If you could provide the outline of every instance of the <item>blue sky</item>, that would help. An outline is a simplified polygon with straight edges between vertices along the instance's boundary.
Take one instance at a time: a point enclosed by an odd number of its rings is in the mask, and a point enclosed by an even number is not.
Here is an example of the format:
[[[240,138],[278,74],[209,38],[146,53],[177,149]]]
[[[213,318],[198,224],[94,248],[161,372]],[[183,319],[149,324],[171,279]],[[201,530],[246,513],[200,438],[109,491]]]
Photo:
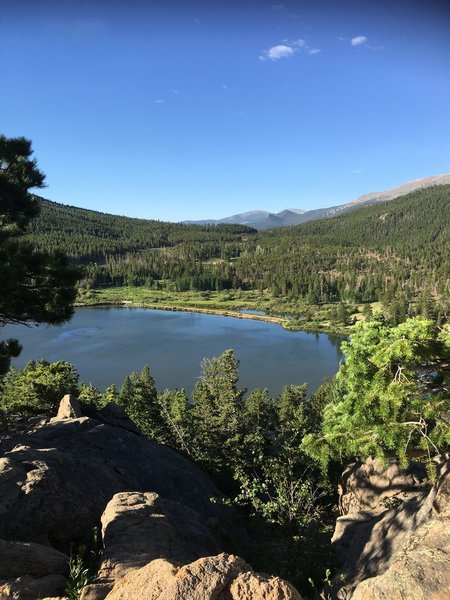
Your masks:
[[[253,209],[278,210],[293,207],[307,210],[349,201],[361,194],[393,187],[409,180],[450,171],[450,2],[428,0],[288,1],[140,1],[0,0],[0,49],[2,56],[2,92],[0,96],[0,131],[8,136],[22,135],[31,138],[40,167],[47,175],[47,188],[41,194],[58,202],[119,214],[175,221],[186,219],[218,218]]]

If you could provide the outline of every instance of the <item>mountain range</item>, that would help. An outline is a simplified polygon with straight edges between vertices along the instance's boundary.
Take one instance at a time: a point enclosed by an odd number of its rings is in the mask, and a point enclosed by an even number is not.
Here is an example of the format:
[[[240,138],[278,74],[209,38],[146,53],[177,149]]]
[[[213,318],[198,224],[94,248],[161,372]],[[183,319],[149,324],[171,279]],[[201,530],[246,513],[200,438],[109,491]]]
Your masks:
[[[450,174],[443,174],[414,180],[389,190],[365,194],[349,202],[339,205],[306,211],[294,208],[286,209],[276,213],[260,210],[255,210],[237,214],[217,220],[209,219],[197,221],[182,221],[187,224],[213,224],[224,223],[245,225],[260,230],[299,224],[309,221],[336,216],[362,206],[384,202],[400,197],[414,191],[436,185],[450,184]]]

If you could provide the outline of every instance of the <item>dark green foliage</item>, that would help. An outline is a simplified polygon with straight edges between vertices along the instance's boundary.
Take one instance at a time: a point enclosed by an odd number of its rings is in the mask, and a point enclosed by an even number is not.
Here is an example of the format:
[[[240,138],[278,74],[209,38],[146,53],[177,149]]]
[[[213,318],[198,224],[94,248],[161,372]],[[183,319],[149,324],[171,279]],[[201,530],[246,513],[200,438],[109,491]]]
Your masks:
[[[64,361],[59,361],[55,363],[49,363],[43,359],[36,362],[31,360],[23,370],[12,369],[3,377],[0,389],[0,405],[11,417],[41,414],[52,416],[56,414],[60,400],[66,394],[78,395],[78,373],[72,365]]]
[[[332,458],[341,461],[354,458],[365,459],[370,455],[383,459],[387,456],[393,456],[405,464],[412,453],[422,452],[423,458],[429,458],[446,450],[450,442],[450,400],[445,382],[447,365],[450,358],[450,332],[447,326],[440,331],[432,321],[415,317],[391,328],[378,319],[359,324],[348,342],[341,345],[346,358],[336,377],[336,388],[324,410],[321,431],[307,435],[303,444],[305,450],[325,464]]]
[[[8,371],[10,364],[12,358],[19,356],[22,349],[22,347],[18,341],[11,338],[4,341],[0,341],[0,375],[5,373]]]
[[[450,260],[450,186],[435,186],[385,203],[362,207],[339,217],[310,222],[293,227],[276,229],[262,233],[247,241],[246,252],[235,264],[237,278],[246,280],[280,294],[287,294],[305,299],[309,303],[320,303],[341,300],[353,302],[375,301],[388,295],[392,301],[400,293],[415,307],[416,294],[425,291],[427,297],[448,309]],[[398,311],[396,319],[401,318]]]
[[[104,397],[100,391],[92,385],[88,385],[81,383],[79,387],[78,398],[83,408],[85,413],[93,413],[97,408],[102,406],[104,399]]]
[[[220,290],[230,288],[233,284],[229,261],[239,253],[239,249],[246,237],[256,234],[255,230],[244,226],[223,224],[202,226],[180,224],[115,216],[59,204],[40,199],[41,215],[31,224],[29,237],[38,248],[52,251],[64,249],[74,262],[85,266],[83,286],[123,285],[157,287],[160,281],[169,280],[174,290]],[[215,259],[209,264],[203,264],[210,259]]]
[[[242,445],[244,432],[242,417],[245,390],[238,389],[238,367],[239,363],[232,350],[226,350],[220,357],[202,360],[202,372],[193,392],[192,423],[195,438],[194,442],[195,450],[194,456],[202,465],[213,473],[223,476],[231,475],[233,466],[239,458],[243,450]]]
[[[31,142],[23,137],[10,139],[0,134],[0,242],[6,228],[8,229],[8,235],[12,232],[17,232],[24,229],[30,219],[36,217],[40,209],[37,200],[29,196],[28,192],[29,188],[43,187],[45,177],[43,173],[38,170],[36,159],[29,159],[32,153]]]
[[[24,241],[25,230],[31,218],[37,218],[40,208],[39,202],[28,193],[30,188],[43,186],[44,176],[37,168],[36,161],[31,159],[31,142],[23,138],[9,139],[0,135],[0,280],[1,284],[0,305],[0,329],[4,324],[13,323],[40,322],[55,324],[61,323],[69,318],[73,313],[72,305],[75,299],[75,284],[79,274],[74,268],[69,268],[65,256],[59,251],[53,253],[37,252],[32,244]],[[9,341],[0,345],[0,374],[5,372],[9,364],[9,359],[18,354],[18,345]]]
[[[392,323],[399,323],[412,313],[435,318],[439,312],[444,321],[449,311],[450,233],[450,186],[436,186],[384,203],[362,207],[337,217],[259,233],[239,225],[191,226],[117,217],[42,201],[42,215],[32,223],[31,240],[42,250],[67,249],[73,261],[85,265],[84,286],[135,285],[179,291],[191,290],[254,289],[271,291],[274,296],[300,300],[310,304],[342,302],[330,318],[342,324],[349,323],[349,303],[364,303],[382,300],[385,310],[396,299],[396,305],[388,312]]]
[[[117,398],[118,402],[124,407],[128,415],[133,422],[138,425],[142,432],[148,437],[162,441],[166,436],[166,432],[165,421],[161,414],[155,382],[150,373],[149,365],[145,365],[143,369],[139,375],[134,372],[129,376],[125,378]],[[108,387],[107,394],[114,399],[114,390]]]
[[[2,283],[2,293],[0,297],[0,326],[9,323],[24,323],[30,321],[41,323],[59,324],[70,318],[73,312],[72,305],[75,299],[75,292],[74,285],[78,276],[76,271],[69,269],[66,257],[60,253],[48,254],[36,252],[31,245],[16,239],[11,239],[0,245],[0,279]]]
[[[95,527],[87,544],[78,544],[76,548],[72,547],[68,562],[68,576],[65,594],[69,600],[79,600],[85,586],[96,582],[98,578],[97,575],[103,551],[99,534],[97,527]]]
[[[158,441],[179,449],[191,457],[193,453],[192,442],[193,438],[192,421],[189,400],[185,390],[176,390],[166,390],[162,393],[158,395],[158,402],[160,410],[160,417],[164,423],[164,427],[160,427]]]

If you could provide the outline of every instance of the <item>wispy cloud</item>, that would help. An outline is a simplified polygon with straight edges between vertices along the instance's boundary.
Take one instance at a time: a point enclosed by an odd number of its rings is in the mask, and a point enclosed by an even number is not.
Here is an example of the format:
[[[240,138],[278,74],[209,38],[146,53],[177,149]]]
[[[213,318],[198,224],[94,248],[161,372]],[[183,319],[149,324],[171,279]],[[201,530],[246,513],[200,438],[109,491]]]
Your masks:
[[[379,45],[375,46],[368,43],[368,39],[367,36],[360,35],[355,37],[350,40],[351,46],[356,47],[361,46],[369,50],[376,51],[381,51],[385,48],[381,45]]]
[[[269,59],[273,61],[293,55],[295,51],[291,46],[281,44],[272,47],[262,53],[259,58],[263,60]]]
[[[284,10],[285,6],[283,3],[279,3],[277,4],[273,4],[271,7],[272,9],[276,11],[280,11]]]
[[[300,38],[292,42],[288,42],[287,40],[283,40],[283,43],[271,47],[263,52],[258,58],[262,61],[269,60],[274,61],[291,56],[298,52],[303,51],[314,56],[322,51],[318,48],[310,48],[304,39]]]
[[[155,99],[155,104],[163,104],[164,102],[164,100],[162,99],[157,99],[156,101]]]
[[[351,45],[354,46],[358,46],[365,45],[365,42],[366,44],[368,38],[366,36],[360,35],[351,39]]]

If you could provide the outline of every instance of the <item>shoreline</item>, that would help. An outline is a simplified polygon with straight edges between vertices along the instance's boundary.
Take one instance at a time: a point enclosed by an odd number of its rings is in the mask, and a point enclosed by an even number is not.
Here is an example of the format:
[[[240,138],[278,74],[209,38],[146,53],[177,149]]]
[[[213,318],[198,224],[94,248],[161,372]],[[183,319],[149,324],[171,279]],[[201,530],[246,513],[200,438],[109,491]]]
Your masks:
[[[168,305],[145,303],[135,303],[131,301],[113,302],[104,301],[93,303],[75,303],[74,307],[99,307],[104,306],[120,307],[143,308],[154,310],[159,310],[173,312],[187,312],[220,316],[242,319],[262,321],[282,325],[285,329],[284,324],[288,322],[288,319],[266,315],[260,315],[229,310],[225,309],[188,307],[188,306],[183,307]]]
[[[115,301],[104,301],[84,303],[80,302],[74,304],[76,308],[101,307],[118,307],[141,308],[171,312],[185,312],[227,317],[240,319],[260,321],[280,325],[285,330],[294,332],[317,333],[331,334],[346,337],[350,333],[330,328],[322,328],[314,329],[306,327],[297,327],[289,326],[289,319],[281,317],[277,317],[269,315],[263,315],[247,313],[224,309],[183,306],[177,306],[155,303],[136,303],[132,301],[123,300],[119,302]]]

